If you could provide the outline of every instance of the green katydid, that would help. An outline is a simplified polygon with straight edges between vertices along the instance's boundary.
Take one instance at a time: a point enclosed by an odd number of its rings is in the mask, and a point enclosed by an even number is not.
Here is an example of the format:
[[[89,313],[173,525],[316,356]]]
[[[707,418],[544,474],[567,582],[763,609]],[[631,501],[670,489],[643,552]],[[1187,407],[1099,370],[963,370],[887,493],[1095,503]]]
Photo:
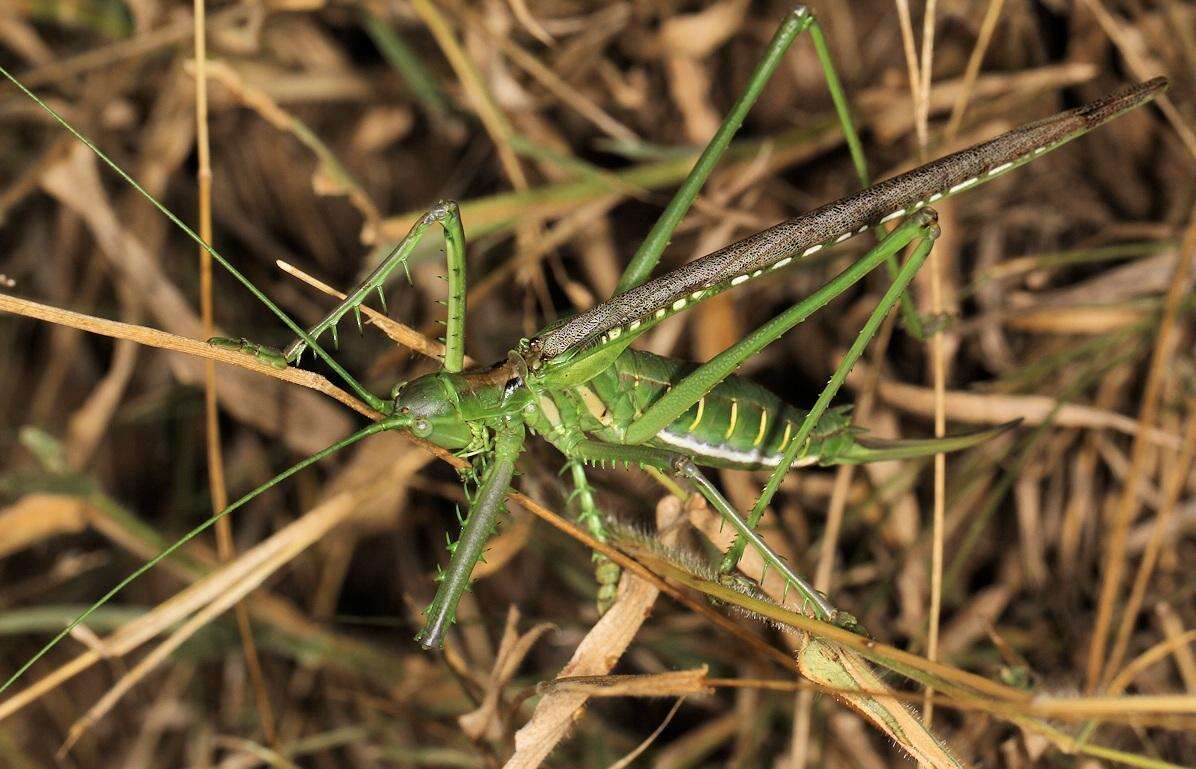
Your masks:
[[[869,441],[851,429],[847,415],[829,407],[845,377],[930,252],[939,231],[931,204],[997,177],[1153,98],[1168,85],[1162,77],[1118,92],[1093,103],[1026,126],[865,189],[649,280],[670,238],[794,39],[802,32],[810,33],[861,181],[867,184],[862,152],[821,29],[809,10],[799,6],[784,20],[738,101],[625,271],[613,299],[517,343],[506,359],[486,368],[464,370],[465,313],[465,235],[456,203],[439,202],[424,215],[385,260],[317,325],[305,330],[296,324],[211,247],[4,69],[1,73],[47,110],[199,244],[280,318],[298,337],[284,352],[241,339],[211,341],[280,366],[293,365],[310,346],[383,419],[290,468],[229,506],[223,516],[327,454],[384,429],[406,430],[450,450],[479,458],[480,478],[461,534],[418,638],[426,648],[439,647],[499,513],[529,432],[543,436],[567,458],[579,496],[582,522],[598,539],[607,535],[584,473],[585,464],[621,462],[670,472],[692,485],[738,531],[739,538],[722,560],[719,572],[728,576],[748,544],[798,592],[818,619],[837,619],[837,611],[763,542],[754,529],[784,475],[795,465],[852,463],[921,456],[973,446],[1000,431],[1002,427],[939,439],[889,442]],[[316,340],[383,286],[434,224],[445,232],[449,288],[443,369],[395,388],[389,400],[375,396],[340,366]],[[876,227],[880,241],[862,257],[809,296],[707,362],[698,366],[630,349],[630,343],[663,320],[720,293],[779,270]],[[880,266],[887,264],[892,282],[814,406],[807,413],[787,405],[767,390],[733,374],[740,365]],[[771,469],[769,481],[746,519],[729,504],[698,466]],[[599,563],[601,599],[611,599],[615,572],[609,563]],[[83,614],[1,687],[1,692],[87,615]],[[142,570],[100,599],[105,602]],[[899,267],[897,256],[908,249],[909,255]]]

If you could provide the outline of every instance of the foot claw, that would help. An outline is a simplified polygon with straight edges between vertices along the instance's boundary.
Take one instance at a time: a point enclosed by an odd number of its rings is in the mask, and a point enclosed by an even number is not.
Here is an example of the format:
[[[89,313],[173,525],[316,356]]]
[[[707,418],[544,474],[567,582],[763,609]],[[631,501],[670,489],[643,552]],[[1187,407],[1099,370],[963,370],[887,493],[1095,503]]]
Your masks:
[[[917,327],[913,328],[911,323],[903,323],[906,332],[919,341],[927,341],[932,337],[950,328],[955,323],[956,317],[949,313],[929,313],[918,316]]]
[[[221,349],[232,350],[244,353],[253,357],[259,361],[280,369],[286,369],[289,364],[287,359],[281,351],[271,347],[253,342],[244,338],[235,338],[213,337],[208,340],[208,344]]]

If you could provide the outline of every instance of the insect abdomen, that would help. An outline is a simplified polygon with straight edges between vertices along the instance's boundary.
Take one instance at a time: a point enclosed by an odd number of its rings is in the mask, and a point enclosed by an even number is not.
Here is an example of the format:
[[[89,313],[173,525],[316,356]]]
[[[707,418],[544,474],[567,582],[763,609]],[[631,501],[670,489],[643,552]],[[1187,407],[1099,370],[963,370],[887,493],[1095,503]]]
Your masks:
[[[795,435],[806,414],[787,404],[769,390],[747,379],[730,376],[656,436],[651,443],[659,447],[684,453],[702,465],[750,469],[773,466]],[[695,364],[629,349],[620,355],[611,372],[590,382],[595,393],[626,426],[665,394],[673,385],[696,368]],[[815,447],[823,437],[846,430],[846,419],[836,411],[825,416],[815,433]]]

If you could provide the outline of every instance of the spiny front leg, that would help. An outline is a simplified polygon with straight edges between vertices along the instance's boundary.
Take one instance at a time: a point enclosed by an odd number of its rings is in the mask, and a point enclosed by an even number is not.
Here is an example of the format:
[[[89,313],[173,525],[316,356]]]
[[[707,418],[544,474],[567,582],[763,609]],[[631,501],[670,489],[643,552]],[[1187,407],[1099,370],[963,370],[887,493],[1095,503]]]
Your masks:
[[[608,534],[603,516],[594,499],[593,490],[584,471],[583,462],[578,459],[572,459],[567,464],[567,469],[571,472],[574,488],[572,496],[578,500],[578,519],[595,538],[601,542],[607,542]],[[614,602],[621,573],[620,567],[605,555],[594,551],[592,558],[595,566],[595,578],[599,586],[596,601],[599,614],[604,615]]]
[[[409,232],[374,270],[319,322],[307,330],[282,351],[241,338],[215,337],[207,341],[214,346],[241,351],[271,365],[282,368],[299,361],[309,342],[314,343],[323,332],[331,330],[334,346],[338,346],[337,325],[346,313],[353,310],[360,330],[362,321],[359,308],[373,290],[386,308],[382,286],[400,264],[406,269],[407,261],[431,224],[439,223],[444,229],[449,290],[447,304],[448,311],[444,367],[451,372],[458,372],[463,368],[464,352],[466,278],[465,265],[465,239],[457,204],[452,201],[440,201],[415,223]],[[328,362],[371,407],[383,413],[389,413],[389,403],[377,397],[329,357]]]
[[[447,306],[445,370],[458,373],[463,367],[464,351],[466,279],[465,254],[465,238],[457,202],[446,200],[437,203],[418,219],[404,238],[397,244],[374,270],[320,321],[308,330],[308,336],[314,340],[325,331],[330,330],[337,344],[337,324],[348,311],[353,310],[360,330],[361,324],[360,305],[375,291],[385,308],[385,300],[382,287],[396,268],[401,265],[406,269],[409,257],[422,239],[430,225],[437,223],[443,228],[446,246],[447,278],[449,285]],[[303,338],[298,338],[282,352],[288,361],[297,361],[307,346]]]
[[[425,611],[425,625],[415,638],[426,649],[440,648],[443,644],[445,632],[454,621],[456,608],[463,593],[468,588],[473,569],[482,556],[487,542],[496,525],[499,513],[503,508],[504,496],[513,476],[515,463],[522,450],[526,431],[521,423],[515,423],[495,436],[493,460],[485,472],[480,485],[473,499],[460,538],[450,546],[451,558],[432,602]]]

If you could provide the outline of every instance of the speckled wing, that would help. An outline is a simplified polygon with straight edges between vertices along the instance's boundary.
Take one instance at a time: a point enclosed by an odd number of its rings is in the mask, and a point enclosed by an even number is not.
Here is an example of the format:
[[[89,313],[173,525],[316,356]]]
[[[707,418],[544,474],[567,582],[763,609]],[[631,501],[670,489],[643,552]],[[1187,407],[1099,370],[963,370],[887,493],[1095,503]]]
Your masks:
[[[1145,102],[1167,87],[1166,78],[1157,78],[1138,85],[1127,87],[1086,105],[1013,130],[998,137],[944,157],[757,233],[640,285],[557,326],[539,338],[541,358],[547,361],[574,348],[643,332],[662,319],[708,297],[848,239],[882,223],[904,217],[928,205],[999,176]]]

